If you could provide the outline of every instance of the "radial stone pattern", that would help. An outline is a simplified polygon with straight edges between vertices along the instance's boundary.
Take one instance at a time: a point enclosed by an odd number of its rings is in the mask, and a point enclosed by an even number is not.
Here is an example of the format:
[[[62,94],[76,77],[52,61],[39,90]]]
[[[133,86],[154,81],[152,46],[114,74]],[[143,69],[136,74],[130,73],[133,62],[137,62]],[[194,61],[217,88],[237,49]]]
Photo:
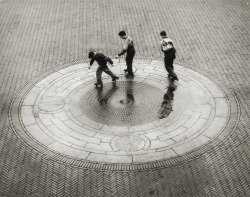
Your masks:
[[[68,158],[78,161],[82,166],[84,162],[94,162],[94,168],[98,168],[98,163],[105,164],[121,164],[132,165],[138,163],[152,163],[166,160],[172,158],[179,158],[186,153],[198,151],[205,147],[222,140],[233,130],[238,118],[238,107],[236,98],[225,85],[184,67],[175,64],[175,70],[180,81],[169,81],[162,61],[135,59],[133,68],[135,75],[135,79],[127,79],[122,70],[126,68],[125,63],[115,62],[115,66],[109,68],[121,78],[112,84],[110,77],[103,73],[103,87],[94,87],[95,78],[96,65],[89,69],[87,63],[72,65],[31,82],[18,93],[12,103],[11,114],[12,125],[18,135],[29,144],[40,150],[58,155],[56,159],[64,161]]]

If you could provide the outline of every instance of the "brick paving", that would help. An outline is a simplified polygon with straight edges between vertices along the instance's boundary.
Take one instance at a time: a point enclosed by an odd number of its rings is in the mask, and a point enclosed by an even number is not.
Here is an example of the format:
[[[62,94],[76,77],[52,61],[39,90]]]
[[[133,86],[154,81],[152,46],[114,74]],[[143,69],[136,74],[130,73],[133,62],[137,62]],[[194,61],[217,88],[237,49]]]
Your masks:
[[[67,0],[63,1],[35,0],[0,0],[0,7],[0,132],[0,196],[174,196],[250,196],[250,136],[250,112],[249,103],[250,71],[249,66],[250,54],[250,43],[249,4],[248,0],[234,1],[215,0],[209,1],[164,1],[142,0],[134,1],[130,0],[124,1],[116,0],[94,1]],[[31,81],[40,77],[49,72],[53,73],[68,66],[86,62],[88,49],[97,49],[112,57],[120,51],[122,43],[117,34],[121,30],[126,30],[135,39],[136,58],[145,60],[152,59],[164,59],[158,47],[159,35],[160,30],[166,30],[169,36],[174,42],[178,53],[175,63],[215,79],[225,85],[238,98],[240,109],[240,116],[237,126],[229,136],[223,136],[217,139],[215,144],[207,149],[201,149],[194,153],[188,153],[178,160],[169,160],[165,166],[153,162],[148,170],[139,165],[126,171],[122,170],[119,166],[93,170],[91,163],[84,167],[77,161],[67,162],[67,158],[61,160],[53,159],[54,155],[41,148],[33,148],[35,143],[28,138],[24,139],[14,132],[12,126],[10,109],[12,100],[18,91]]]

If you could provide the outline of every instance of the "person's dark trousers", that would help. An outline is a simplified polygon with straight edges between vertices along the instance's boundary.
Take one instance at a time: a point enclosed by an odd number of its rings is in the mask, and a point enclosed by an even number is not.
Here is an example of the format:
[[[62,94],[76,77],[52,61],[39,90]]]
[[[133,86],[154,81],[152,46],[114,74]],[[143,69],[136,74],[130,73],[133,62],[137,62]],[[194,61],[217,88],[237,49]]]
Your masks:
[[[170,77],[173,77],[171,78],[177,79],[177,75],[175,74],[173,64],[175,57],[175,50],[174,52],[169,54],[165,54],[164,61],[165,67]]]
[[[111,76],[112,80],[113,78],[117,78],[117,76],[113,73],[111,72],[107,66],[108,65],[102,66],[100,65],[97,69],[96,73],[97,81],[98,83],[102,83],[102,78],[101,80],[102,72],[104,72],[110,76]]]
[[[128,75],[132,75],[133,77],[133,72],[132,67],[133,59],[135,55],[135,51],[134,51],[127,53],[127,54],[125,59],[127,67]]]

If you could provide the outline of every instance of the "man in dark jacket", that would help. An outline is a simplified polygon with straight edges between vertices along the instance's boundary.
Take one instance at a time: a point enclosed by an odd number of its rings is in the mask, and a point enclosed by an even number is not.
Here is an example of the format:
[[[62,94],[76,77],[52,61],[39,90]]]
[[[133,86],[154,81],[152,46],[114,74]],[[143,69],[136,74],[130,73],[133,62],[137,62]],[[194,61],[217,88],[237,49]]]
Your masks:
[[[113,82],[120,78],[118,77],[110,71],[107,65],[107,61],[108,62],[113,66],[113,61],[108,57],[101,53],[94,51],[95,52],[91,52],[93,51],[89,52],[88,57],[91,58],[90,63],[89,70],[92,65],[93,65],[94,61],[98,61],[97,62],[99,66],[97,69],[96,73],[97,81],[95,84],[96,85],[102,85],[102,81],[101,76],[103,72],[103,71],[110,76],[111,76]]]
[[[178,80],[178,78],[174,71],[174,67],[173,64],[174,60],[176,57],[175,52],[176,54],[176,49],[174,48],[173,41],[171,39],[167,38],[167,35],[165,31],[160,32],[160,34],[162,38],[160,42],[161,46],[161,49],[164,53],[164,61],[165,67],[168,73],[168,77],[172,80]]]
[[[127,69],[123,70],[126,72],[128,72],[127,78],[128,77],[133,78],[134,76],[134,74],[132,68],[133,59],[135,55],[135,50],[132,37],[131,36],[127,36],[125,31],[120,31],[118,35],[120,36],[120,38],[124,40],[123,50],[117,56],[116,54],[116,58],[117,58],[126,53],[127,53],[126,55],[125,62],[126,60]]]

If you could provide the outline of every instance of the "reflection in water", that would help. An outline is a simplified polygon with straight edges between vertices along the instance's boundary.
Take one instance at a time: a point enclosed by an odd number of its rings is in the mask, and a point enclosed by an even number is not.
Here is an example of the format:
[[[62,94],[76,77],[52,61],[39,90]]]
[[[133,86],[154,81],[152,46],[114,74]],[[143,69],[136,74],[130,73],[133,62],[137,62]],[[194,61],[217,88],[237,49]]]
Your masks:
[[[99,104],[102,108],[102,110],[101,114],[97,112],[96,116],[98,116],[101,120],[105,122],[109,121],[110,117],[106,115],[110,113],[110,108],[108,107],[108,103],[109,99],[113,96],[118,89],[118,88],[115,83],[112,83],[111,87],[107,88],[105,88],[105,92],[103,86],[99,88],[97,88],[97,99]],[[111,112],[112,114],[112,111]]]
[[[123,81],[118,81],[114,84],[110,82],[111,83],[107,83],[102,87],[92,88],[87,92],[85,92],[80,101],[80,107],[83,114],[87,117],[95,121],[106,125],[121,126],[133,126],[145,124],[149,123],[155,120],[159,120],[159,111],[161,107],[162,99],[165,92],[162,92],[161,89],[147,83],[136,81],[128,80]]]
[[[92,118],[97,121],[110,125],[136,125],[149,122],[158,119],[162,119],[167,117],[173,110],[174,91],[176,90],[178,84],[177,81],[169,81],[169,85],[167,91],[164,95],[164,97],[162,93],[158,88],[149,86],[139,82],[129,81],[124,81],[126,82],[111,83],[99,88],[96,88],[95,94],[89,98],[87,97],[89,104],[88,106],[85,105],[86,103],[82,105],[82,110],[88,117]],[[163,96],[163,101],[161,100],[162,96]]]
[[[126,95],[128,100],[132,102],[136,99],[134,99],[133,90],[133,81],[128,81],[126,89]]]
[[[173,105],[174,95],[174,91],[177,89],[178,85],[176,81],[173,81],[169,80],[169,85],[167,91],[164,95],[162,104],[161,108],[159,112],[159,119],[162,119],[168,116],[173,110],[172,111]]]
[[[98,100],[99,104],[101,105],[106,104],[109,98],[112,97],[112,96],[116,91],[118,88],[115,83],[112,83],[112,85],[110,89],[103,95],[103,86],[99,88],[97,88]]]
[[[135,116],[134,115],[135,109],[135,102],[133,86],[134,86],[134,82],[132,81],[127,81],[127,82],[124,88],[118,87],[120,86],[115,83],[113,83],[111,87],[105,88],[101,87],[97,89],[97,98],[98,102],[102,107],[102,115],[98,117],[103,121],[107,121],[105,120],[111,117],[108,116],[113,113],[113,116],[124,124],[128,124],[129,125],[131,121],[131,117]],[[119,90],[117,94],[117,92],[118,88]]]
[[[126,99],[129,103],[128,107],[129,107],[127,111],[126,116],[134,115],[133,114],[135,109],[134,104],[135,104],[134,100],[135,101],[133,93],[133,83],[134,85],[133,81],[129,81],[127,82],[126,93]],[[124,122],[128,120],[127,119],[126,117]]]
[[[125,123],[129,124],[130,120],[130,118],[127,118],[134,115],[135,107],[135,101],[133,91],[133,85],[134,85],[133,81],[129,81],[126,83],[125,92],[125,97],[119,101],[122,105],[126,106],[126,110],[124,110],[124,115],[123,113],[120,117],[119,115],[121,121],[124,123]]]

